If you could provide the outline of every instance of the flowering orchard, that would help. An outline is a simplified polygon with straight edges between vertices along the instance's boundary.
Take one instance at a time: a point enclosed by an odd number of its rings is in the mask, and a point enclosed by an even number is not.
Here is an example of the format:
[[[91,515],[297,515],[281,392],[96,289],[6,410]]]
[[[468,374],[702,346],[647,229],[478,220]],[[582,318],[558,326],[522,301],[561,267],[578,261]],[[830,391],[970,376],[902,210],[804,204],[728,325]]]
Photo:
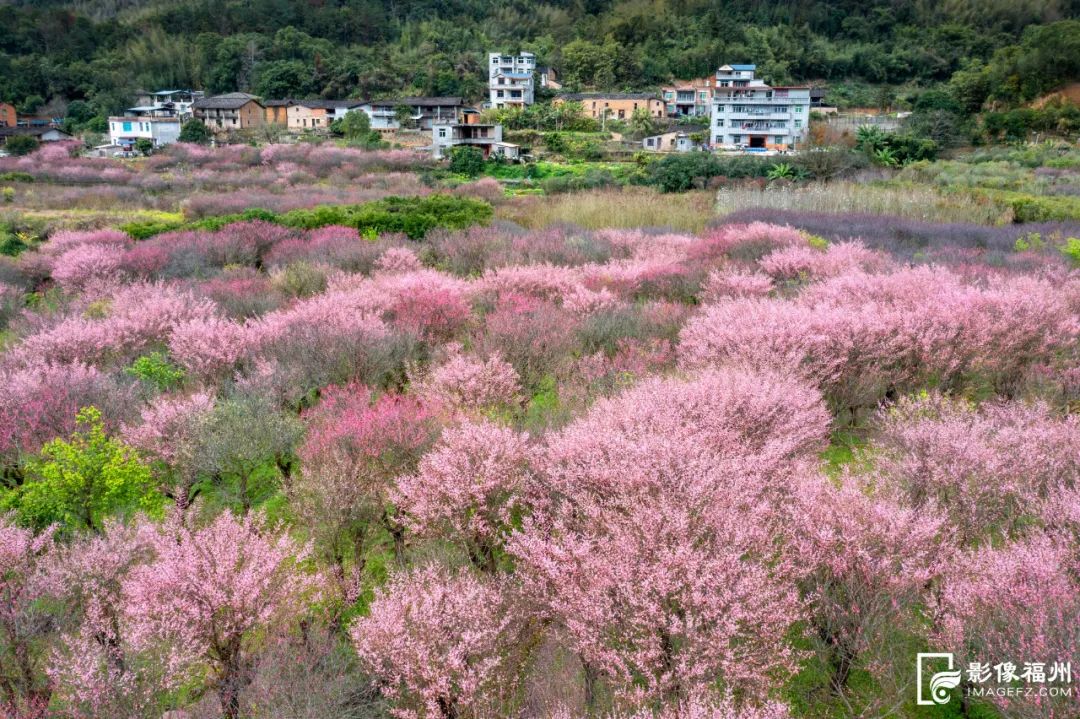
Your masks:
[[[25,719],[201,717],[480,719],[484,717],[734,719],[916,716],[915,653],[948,650],[963,664],[1077,661],[1080,641],[1080,277],[1053,248],[1024,252],[1023,262],[995,262],[975,248],[938,246],[924,263],[849,236],[827,240],[769,222],[725,223],[696,236],[641,230],[524,229],[507,224],[373,237],[341,225],[299,229],[255,220],[136,239],[114,230],[65,231],[0,266],[0,474],[0,715]],[[245,178],[265,164],[315,176],[395,169],[416,159],[394,152],[365,156],[299,147],[201,156],[199,149],[177,150],[150,160],[197,184],[202,170]],[[958,696],[954,701],[985,716],[1063,719],[1080,715],[1080,694]],[[57,162],[34,170],[71,175],[89,171]]]

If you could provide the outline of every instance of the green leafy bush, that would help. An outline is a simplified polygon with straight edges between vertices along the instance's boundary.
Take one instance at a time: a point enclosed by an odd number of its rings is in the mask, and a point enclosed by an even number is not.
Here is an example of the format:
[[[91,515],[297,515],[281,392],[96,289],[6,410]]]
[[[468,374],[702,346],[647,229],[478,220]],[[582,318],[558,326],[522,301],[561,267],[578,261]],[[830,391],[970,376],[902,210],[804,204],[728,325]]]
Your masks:
[[[27,462],[25,482],[0,496],[0,509],[14,511],[19,523],[36,528],[43,528],[55,523],[71,530],[84,529],[99,531],[110,516],[141,511],[156,515],[163,509],[164,498],[155,485],[150,467],[139,460],[134,450],[106,435],[100,411],[93,407],[85,407],[77,415],[77,428],[69,440],[58,438],[46,444],[38,456]]]
[[[651,164],[648,169],[648,183],[657,186],[664,192],[679,192],[697,188],[703,188],[709,179],[721,176],[736,178],[766,177],[780,161],[774,158],[743,155],[725,157],[703,152],[686,153],[669,155]]]
[[[161,352],[154,352],[138,358],[124,372],[151,385],[159,391],[164,392],[178,385],[184,378],[185,374],[184,370],[171,363],[166,355]]]

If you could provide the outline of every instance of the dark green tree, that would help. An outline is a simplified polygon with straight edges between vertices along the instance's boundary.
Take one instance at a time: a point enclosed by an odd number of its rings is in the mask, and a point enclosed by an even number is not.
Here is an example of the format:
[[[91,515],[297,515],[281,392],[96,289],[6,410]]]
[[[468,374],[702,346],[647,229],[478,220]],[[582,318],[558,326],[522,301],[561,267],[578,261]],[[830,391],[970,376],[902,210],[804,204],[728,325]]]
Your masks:
[[[453,148],[450,157],[450,164],[449,168],[452,172],[470,177],[476,177],[484,172],[485,161],[482,153],[478,148],[472,147],[465,146]]]
[[[14,156],[25,156],[37,150],[40,145],[39,141],[35,137],[28,135],[16,135],[8,138],[4,146],[9,153]]]
[[[202,144],[210,141],[211,134],[206,125],[199,119],[195,118],[184,123],[179,136],[179,142]]]

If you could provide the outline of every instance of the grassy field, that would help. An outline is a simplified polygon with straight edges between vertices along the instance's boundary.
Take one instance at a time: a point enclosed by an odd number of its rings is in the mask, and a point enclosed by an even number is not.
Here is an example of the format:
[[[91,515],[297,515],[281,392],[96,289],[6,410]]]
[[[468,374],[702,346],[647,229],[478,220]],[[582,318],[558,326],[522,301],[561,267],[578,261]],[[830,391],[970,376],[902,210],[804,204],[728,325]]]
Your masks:
[[[912,185],[870,185],[851,182],[832,182],[769,188],[764,190],[753,188],[739,188],[723,189],[717,193],[716,211],[721,215],[752,208],[763,208],[776,210],[845,213],[879,214],[933,222],[961,222],[983,224],[1002,224],[1014,221],[1013,211],[1009,203],[984,194],[943,192],[931,187]]]
[[[571,223],[588,229],[644,227],[666,227],[682,231],[699,232],[714,215],[712,192],[698,191],[679,194],[661,194],[650,187],[611,188],[562,195],[517,197],[496,209],[496,218],[511,221],[531,229],[562,223]]]

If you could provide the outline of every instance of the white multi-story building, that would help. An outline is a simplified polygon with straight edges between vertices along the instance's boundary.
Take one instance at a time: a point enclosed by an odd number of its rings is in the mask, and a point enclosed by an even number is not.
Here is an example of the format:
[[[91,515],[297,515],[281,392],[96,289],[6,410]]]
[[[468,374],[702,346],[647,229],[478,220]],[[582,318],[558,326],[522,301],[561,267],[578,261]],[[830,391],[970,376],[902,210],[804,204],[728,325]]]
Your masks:
[[[176,117],[126,116],[109,118],[109,131],[111,144],[123,147],[130,150],[139,139],[148,139],[157,147],[177,142],[181,131],[181,119]]]
[[[137,95],[138,105],[127,110],[128,115],[159,117],[178,117],[182,120],[191,120],[193,104],[205,97],[204,92],[191,90],[163,90],[155,92],[148,92],[140,91]]]
[[[722,65],[716,72],[716,83],[713,93],[710,133],[713,149],[796,150],[806,136],[809,123],[810,90],[809,86],[770,86],[754,77],[756,65]]]
[[[522,52],[517,55],[507,55],[499,53],[489,53],[489,101],[492,108],[530,105],[534,103],[534,73],[536,69],[535,57],[532,53]]]

